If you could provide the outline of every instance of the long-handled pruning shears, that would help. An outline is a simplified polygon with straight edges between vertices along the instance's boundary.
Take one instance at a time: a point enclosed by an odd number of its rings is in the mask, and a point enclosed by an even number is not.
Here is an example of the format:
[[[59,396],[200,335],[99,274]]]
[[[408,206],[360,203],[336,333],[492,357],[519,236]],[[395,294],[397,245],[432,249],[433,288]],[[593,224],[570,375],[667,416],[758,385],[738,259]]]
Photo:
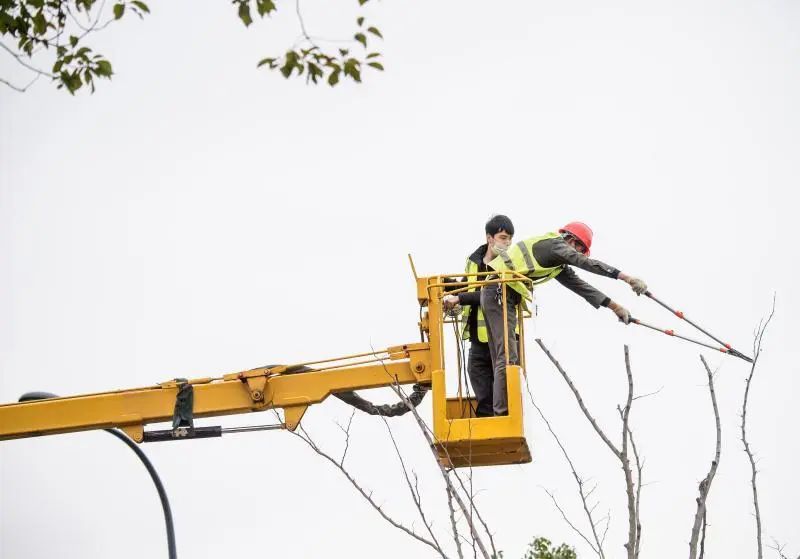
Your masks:
[[[682,311],[674,309],[657,298],[650,291],[645,291],[644,295],[653,300],[679,318],[685,321],[715,341],[719,343],[722,347],[715,346],[677,334],[672,329],[664,329],[645,323],[638,319],[631,317],[630,322],[650,329],[658,331],[670,336],[678,338],[743,359],[748,362],[752,363],[753,359],[732,348],[730,344],[726,343],[714,336],[686,317]]]

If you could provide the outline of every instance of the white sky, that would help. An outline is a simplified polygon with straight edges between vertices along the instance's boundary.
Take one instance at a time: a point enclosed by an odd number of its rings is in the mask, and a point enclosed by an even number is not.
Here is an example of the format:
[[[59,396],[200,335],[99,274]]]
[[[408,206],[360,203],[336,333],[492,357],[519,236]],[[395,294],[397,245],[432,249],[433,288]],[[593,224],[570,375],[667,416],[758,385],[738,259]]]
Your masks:
[[[370,7],[367,15],[384,31],[386,73],[366,72],[364,85],[313,88],[255,68],[255,62],[292,42],[298,33],[290,2],[273,19],[244,30],[225,1],[151,3],[153,14],[141,22],[129,17],[94,42],[118,73],[95,94],[72,98],[41,83],[24,95],[0,89],[0,402],[37,388],[65,395],[147,385],[179,376],[199,377],[274,363],[335,356],[417,340],[417,304],[405,253],[413,252],[421,274],[460,271],[491,213],[510,214],[522,239],[578,218],[596,231],[593,255],[645,280],[657,294],[749,354],[753,330],[778,292],[777,310],[751,393],[749,433],[758,457],[765,544],[775,537],[800,553],[798,396],[796,188],[800,174],[800,6],[793,2],[483,2],[383,2]],[[630,343],[637,392],[662,391],[635,404],[632,419],[645,463],[642,557],[677,557],[687,553],[697,487],[713,456],[714,422],[697,347],[616,322],[554,283],[539,291],[539,317],[528,329],[529,375],[535,397],[565,441],[581,474],[597,481],[598,511],[611,509],[608,555],[621,556],[626,527],[622,475],[614,458],[590,429],[563,381],[532,341],[540,335],[570,372],[599,421],[619,439],[616,406],[626,395],[622,345]],[[427,556],[429,550],[382,521],[333,468],[288,434],[276,432],[145,447],[170,493],[181,557]],[[165,555],[162,513],[149,477],[128,449],[102,432],[5,442],[0,445],[0,557],[152,557]],[[571,543],[584,558],[592,553],[564,523],[542,488],[553,490],[575,520],[583,520],[568,468],[545,427],[528,404],[525,427],[536,459],[529,465],[475,470],[478,501],[507,557],[519,557],[536,534]],[[723,456],[709,499],[708,557],[753,557],[755,545],[748,463],[737,438],[745,363],[710,352],[723,422]],[[398,519],[419,527],[382,421],[359,414],[348,460],[353,472]],[[421,478],[427,506],[443,539],[449,532],[442,482],[410,416],[391,421],[404,451]],[[348,418],[347,406],[333,400],[311,409],[303,423],[325,448],[338,454],[343,440],[334,422]],[[644,319],[695,335],[654,304],[634,296],[625,284],[581,274]],[[348,33],[356,8],[304,2],[310,33],[330,37]],[[269,422],[265,415],[222,419],[225,425]],[[0,59],[3,76],[21,76],[8,60]]]

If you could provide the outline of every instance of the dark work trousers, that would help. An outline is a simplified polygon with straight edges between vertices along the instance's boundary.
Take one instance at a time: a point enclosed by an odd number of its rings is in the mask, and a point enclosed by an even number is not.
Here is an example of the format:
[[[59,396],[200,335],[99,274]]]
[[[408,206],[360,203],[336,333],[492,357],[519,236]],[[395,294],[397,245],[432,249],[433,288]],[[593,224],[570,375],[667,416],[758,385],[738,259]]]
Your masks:
[[[500,298],[498,285],[486,285],[481,289],[480,302],[488,332],[488,343],[494,371],[493,388],[493,407],[494,415],[508,415],[508,407],[503,307]],[[510,364],[515,365],[519,364],[518,355],[518,349],[514,333],[517,325],[517,307],[516,303],[519,297],[514,291],[507,287],[507,295],[506,308],[509,340],[508,344],[509,352],[508,360]]]
[[[472,340],[470,345],[467,368],[471,383],[477,402],[477,406],[476,413],[477,417],[482,417],[493,416],[493,390],[494,368],[490,350],[488,343]]]

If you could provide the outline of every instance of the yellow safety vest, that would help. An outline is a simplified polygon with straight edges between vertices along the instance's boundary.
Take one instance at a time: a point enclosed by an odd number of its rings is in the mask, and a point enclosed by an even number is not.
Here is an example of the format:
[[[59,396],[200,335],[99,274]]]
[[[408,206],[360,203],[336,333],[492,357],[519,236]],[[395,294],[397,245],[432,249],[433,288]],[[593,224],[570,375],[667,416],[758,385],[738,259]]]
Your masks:
[[[476,321],[478,342],[488,343],[488,333],[483,313],[481,307],[476,305]],[[462,313],[463,328],[462,337],[465,340],[470,339],[469,324],[469,317],[472,311],[472,305],[464,305]],[[474,281],[478,280],[477,274],[479,270],[478,264],[468,258],[465,270],[465,277],[466,281]],[[479,286],[475,286],[467,291],[475,291],[479,289]],[[485,280],[485,277],[480,278]]]
[[[509,247],[505,254],[498,256],[488,264],[491,268],[499,272],[510,270],[518,272],[533,280],[534,285],[546,282],[555,277],[563,271],[563,265],[547,268],[542,266],[533,255],[533,246],[540,241],[560,237],[559,233],[551,232],[540,236],[532,237],[516,243]],[[518,281],[507,284],[526,299],[531,299],[532,295],[526,284]]]

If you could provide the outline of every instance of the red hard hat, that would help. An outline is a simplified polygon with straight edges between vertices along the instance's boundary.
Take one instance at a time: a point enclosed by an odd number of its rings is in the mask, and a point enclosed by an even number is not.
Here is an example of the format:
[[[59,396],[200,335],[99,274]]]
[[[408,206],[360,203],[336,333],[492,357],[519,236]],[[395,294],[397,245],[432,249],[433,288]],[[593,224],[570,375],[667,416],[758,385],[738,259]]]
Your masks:
[[[593,235],[592,229],[584,223],[580,222],[571,222],[559,229],[559,233],[569,233],[578,239],[586,248],[586,255],[587,257],[590,253]]]

